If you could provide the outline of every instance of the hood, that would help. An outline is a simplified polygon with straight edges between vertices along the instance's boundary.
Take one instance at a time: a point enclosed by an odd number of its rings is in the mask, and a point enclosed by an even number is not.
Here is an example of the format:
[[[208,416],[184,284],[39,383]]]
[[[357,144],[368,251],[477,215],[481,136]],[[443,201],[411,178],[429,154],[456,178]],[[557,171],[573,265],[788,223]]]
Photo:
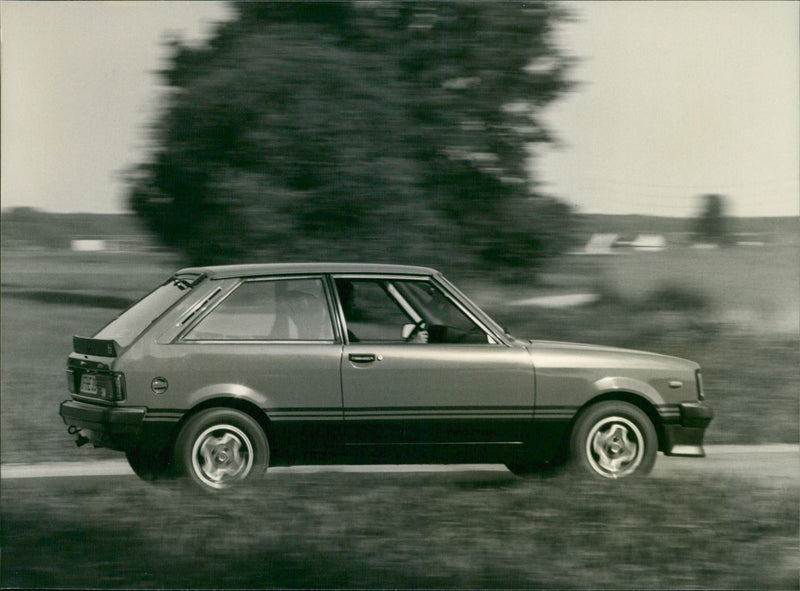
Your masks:
[[[627,366],[669,367],[694,370],[699,368],[698,364],[692,361],[677,357],[645,351],[608,346],[578,343],[538,340],[530,340],[526,346],[534,357],[538,354],[544,354],[580,358],[589,358],[611,362],[615,361]]]

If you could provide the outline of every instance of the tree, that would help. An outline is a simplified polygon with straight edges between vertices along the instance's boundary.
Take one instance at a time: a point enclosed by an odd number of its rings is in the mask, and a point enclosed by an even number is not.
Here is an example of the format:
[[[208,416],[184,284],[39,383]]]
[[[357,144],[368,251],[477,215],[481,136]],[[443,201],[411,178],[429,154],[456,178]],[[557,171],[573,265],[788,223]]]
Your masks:
[[[716,194],[708,194],[701,197],[703,203],[701,212],[695,223],[695,233],[698,240],[704,242],[721,245],[726,245],[730,243],[730,235],[728,229],[726,214],[726,201],[723,196]]]
[[[153,149],[148,159],[132,170],[130,200],[133,209],[167,245],[182,250],[193,263],[315,259],[364,260],[433,264],[490,263],[506,268],[533,268],[568,245],[569,208],[542,193],[529,177],[526,146],[553,141],[542,121],[542,109],[570,88],[566,75],[571,60],[559,54],[552,38],[555,26],[566,16],[561,7],[548,3],[236,3],[236,19],[219,25],[211,41],[201,48],[171,41],[171,58],[161,74],[168,89],[163,110],[152,128]]]

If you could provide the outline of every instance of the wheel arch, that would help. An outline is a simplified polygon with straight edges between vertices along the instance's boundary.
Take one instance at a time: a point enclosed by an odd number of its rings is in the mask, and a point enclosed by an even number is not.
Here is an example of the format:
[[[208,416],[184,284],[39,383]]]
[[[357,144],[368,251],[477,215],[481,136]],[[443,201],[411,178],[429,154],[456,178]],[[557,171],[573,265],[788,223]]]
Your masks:
[[[175,439],[183,427],[192,417],[205,410],[212,408],[228,408],[240,411],[248,415],[258,423],[267,438],[269,445],[273,446],[274,436],[271,422],[266,412],[250,401],[239,397],[222,395],[206,399],[192,407],[189,411],[186,412],[180,420],[175,430]]]
[[[656,432],[658,440],[658,450],[662,452],[665,444],[665,435],[661,420],[654,404],[646,397],[638,393],[625,390],[614,390],[598,394],[585,403],[576,411],[563,435],[559,453],[564,459],[569,452],[570,440],[571,435],[580,416],[589,408],[599,403],[607,401],[617,401],[626,402],[637,407],[645,413],[650,420]]]
[[[266,414],[250,401],[224,396],[207,399],[196,405],[184,415],[178,424],[174,441],[171,465],[173,474],[208,491],[226,488],[237,481],[263,475],[270,464],[271,450],[271,437],[265,425]],[[248,449],[240,455],[237,450],[244,446]],[[225,434],[217,437],[216,431]],[[216,450],[222,450],[218,456]]]

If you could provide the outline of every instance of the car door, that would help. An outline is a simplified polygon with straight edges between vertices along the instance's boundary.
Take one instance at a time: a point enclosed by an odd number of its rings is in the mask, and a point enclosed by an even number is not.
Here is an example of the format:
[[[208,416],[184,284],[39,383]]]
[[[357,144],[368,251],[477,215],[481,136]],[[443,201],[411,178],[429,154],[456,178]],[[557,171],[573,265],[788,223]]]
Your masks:
[[[428,277],[358,277],[338,276],[335,281],[348,337],[342,359],[342,386],[346,448],[362,457],[373,457],[385,461],[394,457],[407,461],[410,455],[421,460],[503,457],[513,448],[521,446],[532,420],[534,401],[534,371],[528,350],[506,345],[493,336]]]

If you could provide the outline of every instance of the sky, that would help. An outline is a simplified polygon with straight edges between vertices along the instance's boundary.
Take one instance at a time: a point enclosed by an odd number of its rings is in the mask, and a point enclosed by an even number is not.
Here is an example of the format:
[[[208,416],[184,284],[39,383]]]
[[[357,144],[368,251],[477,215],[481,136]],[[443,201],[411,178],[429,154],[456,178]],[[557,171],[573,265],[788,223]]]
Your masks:
[[[547,119],[560,141],[558,148],[540,150],[531,167],[543,190],[588,213],[696,216],[703,193],[718,193],[727,196],[730,214],[740,216],[800,215],[800,2],[569,2],[576,20],[563,26],[558,37],[565,52],[580,59],[571,75],[580,85],[548,110]],[[213,2],[25,2],[4,0],[0,5],[2,40],[2,104],[0,197],[3,208],[25,206],[53,211],[126,212],[124,171],[144,158],[147,148],[147,127],[155,117],[161,92],[155,72],[163,63],[167,34],[202,43],[213,23],[231,14],[225,4]]]
[[[674,216],[697,215],[702,194],[717,193],[726,196],[733,216],[799,215],[800,206],[800,3],[796,2],[660,2],[582,3],[573,6],[581,21],[562,30],[562,46],[582,61],[572,75],[582,86],[556,104],[550,117],[551,128],[560,136],[564,148],[542,154],[535,170],[548,181],[544,188],[585,212],[614,214],[633,213]]]

